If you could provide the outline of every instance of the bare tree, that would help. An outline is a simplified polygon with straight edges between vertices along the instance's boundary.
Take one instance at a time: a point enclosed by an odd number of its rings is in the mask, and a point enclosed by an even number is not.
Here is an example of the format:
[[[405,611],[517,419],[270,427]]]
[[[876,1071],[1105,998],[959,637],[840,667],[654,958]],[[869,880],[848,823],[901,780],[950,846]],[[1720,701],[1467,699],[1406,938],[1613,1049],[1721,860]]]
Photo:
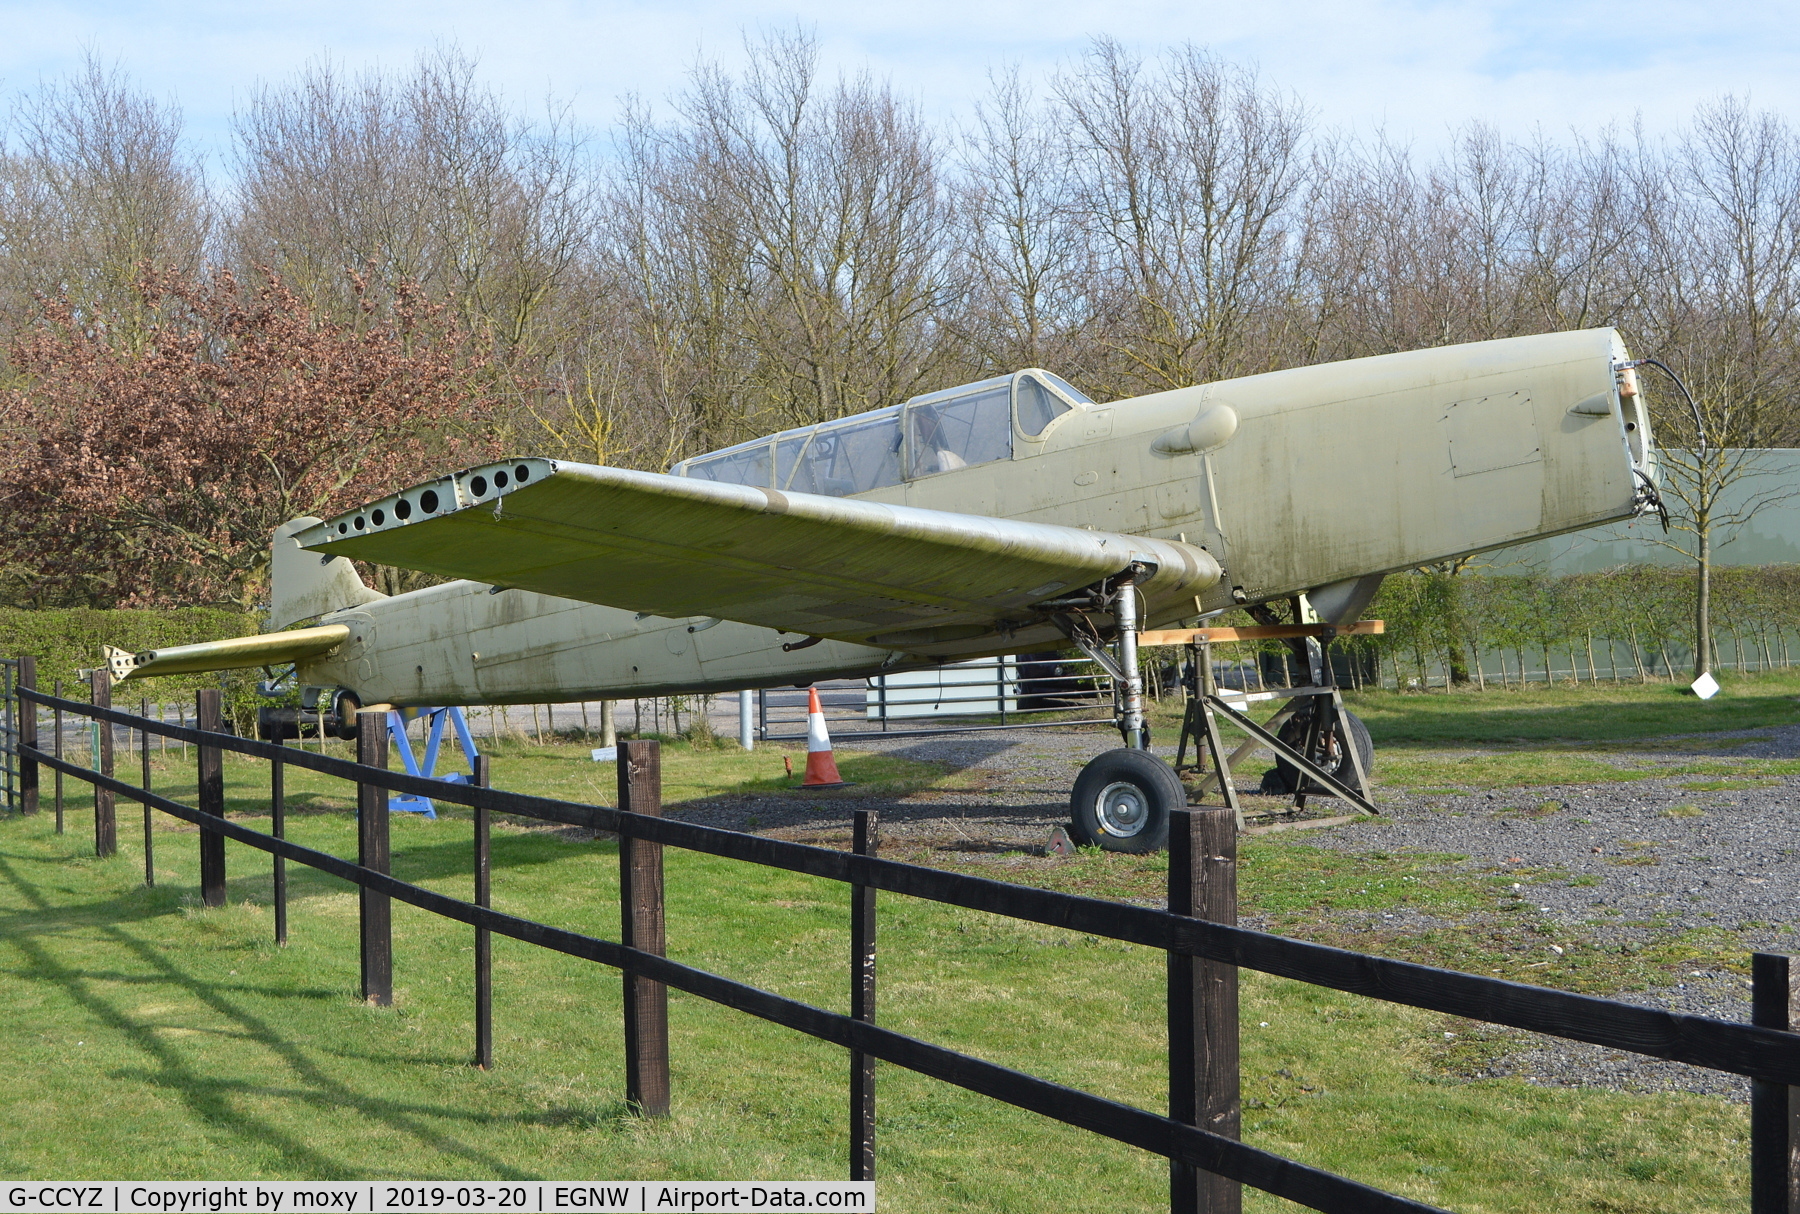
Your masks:
[[[235,259],[241,267],[269,266],[315,307],[354,320],[359,305],[347,290],[347,271],[368,276],[376,287],[412,283],[453,304],[467,328],[491,343],[498,368],[521,367],[534,376],[557,342],[555,317],[565,287],[584,256],[591,224],[593,185],[580,137],[556,109],[544,123],[527,122],[476,81],[476,63],[451,47],[421,57],[409,75],[398,78],[374,71],[348,80],[329,62],[314,63],[291,84],[261,89],[237,120],[239,198],[231,233]]]
[[[741,81],[712,64],[701,64],[675,103],[677,118],[661,125],[639,106],[628,110],[608,196],[600,280],[614,296],[595,313],[608,319],[568,360],[566,433],[617,435],[616,416],[633,419],[635,457],[650,463],[783,427],[827,419],[904,399],[947,369],[946,314],[958,295],[948,192],[940,179],[935,143],[911,108],[866,77],[820,85],[812,40],[793,34],[754,44]]]
[[[209,198],[199,164],[183,145],[181,111],[136,91],[123,72],[90,56],[69,80],[47,83],[15,100],[0,163],[0,322],[12,328],[28,322],[41,296],[64,296],[118,343],[139,343],[146,323],[135,286],[146,267],[186,274],[197,272],[205,256],[212,224]]]
[[[1296,101],[1262,87],[1255,77],[1189,45],[1169,55],[1158,78],[1114,41],[1102,39],[1057,85],[1072,140],[1072,201],[1101,266],[1100,287],[1111,301],[1111,344],[1118,361],[1119,391],[1169,388],[1264,368],[1281,359],[1255,337],[1258,323],[1278,315],[1295,280],[1291,221],[1308,173],[1306,115]]]
[[[974,123],[962,138],[959,218],[970,260],[970,297],[961,327],[971,355],[970,377],[1027,366],[1045,366],[1080,381],[1089,378],[1093,350],[1088,335],[1096,319],[1094,284],[1098,270],[1069,202],[1070,168],[1057,108],[1038,102],[1016,68],[993,75],[988,99],[976,107]]]
[[[1636,198],[1638,286],[1632,325],[1639,346],[1679,365],[1693,390],[1692,405],[1674,392],[1659,393],[1656,414],[1668,495],[1675,500],[1676,525],[1690,537],[1682,548],[1696,563],[1694,677],[1712,669],[1712,581],[1715,550],[1760,510],[1797,492],[1774,477],[1760,450],[1792,441],[1796,426],[1791,401],[1797,381],[1795,322],[1800,293],[1800,142],[1785,121],[1770,113],[1754,114],[1742,102],[1729,98],[1700,108],[1693,129],[1664,149],[1641,139],[1632,165]]]

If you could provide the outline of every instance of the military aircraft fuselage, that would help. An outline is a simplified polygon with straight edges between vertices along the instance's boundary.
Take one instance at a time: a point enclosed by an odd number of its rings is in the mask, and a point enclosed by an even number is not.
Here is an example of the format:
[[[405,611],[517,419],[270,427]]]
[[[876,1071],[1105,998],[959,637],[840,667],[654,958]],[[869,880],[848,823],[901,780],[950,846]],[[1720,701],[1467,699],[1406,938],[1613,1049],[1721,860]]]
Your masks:
[[[363,704],[382,702],[405,706],[532,703],[733,690],[873,674],[900,664],[893,652],[827,640],[794,652],[780,648],[807,638],[705,617],[672,620],[517,590],[499,590],[481,583],[457,581],[331,613],[320,622],[348,625],[351,635],[335,654],[298,664],[303,683],[352,689]]]
[[[1445,347],[1275,372],[1098,404],[1043,372],[1022,372],[692,458],[672,469],[677,476],[757,487],[774,510],[787,494],[806,494],[1174,541],[1218,575],[1188,579],[1193,593],[1145,595],[1146,627],[1309,592],[1325,617],[1357,612],[1382,574],[1630,517],[1655,495],[1648,423],[1617,333],[1601,329]],[[385,599],[355,582],[348,561],[295,548],[296,523],[277,533],[276,627],[307,617],[350,628],[338,650],[299,661],[304,682],[353,689],[363,703],[462,704],[601,698],[795,684],[1063,643],[1046,618],[951,631],[935,642],[881,644],[881,634],[830,639],[708,616],[673,618],[464,580]],[[460,495],[505,464],[439,481],[443,493]],[[395,513],[425,498],[411,490],[385,503]],[[893,578],[924,577],[942,570],[894,568]],[[638,573],[620,566],[621,586]]]

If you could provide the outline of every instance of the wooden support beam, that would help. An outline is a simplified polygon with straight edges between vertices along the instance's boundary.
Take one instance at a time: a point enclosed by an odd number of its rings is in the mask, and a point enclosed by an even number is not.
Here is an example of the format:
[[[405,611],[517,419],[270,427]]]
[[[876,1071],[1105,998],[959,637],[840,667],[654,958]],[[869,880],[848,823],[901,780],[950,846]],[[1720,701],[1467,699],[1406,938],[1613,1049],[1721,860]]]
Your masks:
[[[666,1117],[671,1109],[666,985],[628,972],[623,975],[627,1106],[643,1117]],[[662,844],[624,836],[619,842],[622,944],[660,957],[666,954]],[[618,765],[619,808],[622,812],[660,817],[660,747],[656,741],[627,741],[619,744]]]
[[[64,772],[59,765],[54,772],[54,833],[59,836],[65,833],[64,808]],[[64,758],[63,735],[63,711],[60,706],[53,710],[53,755],[59,761]],[[60,701],[63,697],[63,688],[61,680],[54,680],[53,694]]]
[[[223,835],[206,827],[203,822],[199,840],[199,856],[203,906],[222,907],[226,902],[226,861]],[[204,744],[196,747],[198,788],[197,807],[202,813],[217,818],[224,817],[222,752],[218,747]],[[203,689],[196,692],[195,728],[212,733],[222,732],[223,721],[221,692],[217,689]]]
[[[142,804],[143,821],[145,886],[153,888],[155,884],[154,831],[153,811],[147,797]],[[152,790],[150,734],[146,728],[140,731],[141,787],[147,795]],[[149,703],[145,698],[140,705],[140,716],[147,719],[149,715]]]
[[[287,941],[287,883],[285,858],[278,854],[273,857],[273,885],[275,941],[278,946],[286,947]],[[270,763],[272,831],[274,838],[285,839],[285,760],[279,753]],[[285,749],[285,739],[280,738],[277,730],[276,746]]]
[[[17,738],[20,749],[18,763],[20,802],[19,807],[22,814],[33,815],[39,811],[39,764],[23,755],[24,748],[38,748],[38,705],[22,698],[18,699]],[[36,657],[29,655],[20,656],[17,675],[19,688],[33,691],[37,688]]]
[[[1329,630],[1337,637],[1385,634],[1385,621],[1370,620],[1343,625],[1267,625],[1143,631],[1138,634],[1139,646],[1160,646],[1272,639],[1288,639],[1323,636]]]
[[[1751,1214],[1800,1214],[1800,1089],[1753,1079],[1751,1113]],[[1789,955],[1758,953],[1752,955],[1752,1023],[1758,1027],[1791,1031],[1800,1012],[1800,988]]]
[[[489,1071],[493,1066],[491,932],[487,927],[476,927],[475,932],[475,1067]],[[491,907],[490,811],[485,805],[474,808],[474,900],[477,906]],[[475,759],[474,785],[485,788],[491,787],[491,757],[479,754]]]
[[[361,987],[363,1000],[378,1006],[391,1006],[393,1000],[392,967],[391,897],[362,886],[359,891],[360,901]],[[391,857],[388,791],[382,787],[358,781],[358,864],[377,872],[389,874]],[[382,770],[388,766],[388,711],[364,709],[357,714],[357,763]]]
[[[851,905],[851,972],[850,1017],[871,1024],[875,1022],[876,996],[877,891],[873,887],[853,882],[850,887]],[[851,1053],[850,1114],[850,1180],[869,1181],[875,1180],[876,1080],[875,1058],[854,1049]],[[855,810],[853,821],[853,849],[857,855],[876,856],[879,847],[878,810]]]
[[[1240,1139],[1240,1082],[1238,969],[1232,965],[1171,952],[1167,960],[1170,1087],[1169,1118],[1233,1140]],[[1168,888],[1170,913],[1237,926],[1236,861],[1237,817],[1229,808],[1174,811],[1170,817]],[[1239,1183],[1179,1161],[1170,1160],[1171,1214],[1240,1214],[1243,1188]]]
[[[95,848],[96,857],[110,857],[117,852],[117,836],[115,795],[112,790],[95,785],[93,789]],[[98,743],[98,771],[109,778],[114,775],[114,741],[112,724],[96,721],[91,724]],[[98,707],[111,708],[111,674],[105,666],[90,672],[91,703]]]

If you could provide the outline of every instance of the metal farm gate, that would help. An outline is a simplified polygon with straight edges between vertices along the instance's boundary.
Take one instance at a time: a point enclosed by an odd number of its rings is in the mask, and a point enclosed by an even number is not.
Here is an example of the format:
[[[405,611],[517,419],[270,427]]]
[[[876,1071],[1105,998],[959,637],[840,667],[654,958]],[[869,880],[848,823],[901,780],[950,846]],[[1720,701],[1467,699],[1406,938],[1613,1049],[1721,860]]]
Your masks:
[[[757,692],[756,737],[767,742],[805,739],[810,693],[816,689],[831,735],[927,736],[955,732],[989,731],[1114,723],[1111,685],[1091,662],[1048,653],[989,658],[855,680],[827,680],[805,687],[765,689]]]

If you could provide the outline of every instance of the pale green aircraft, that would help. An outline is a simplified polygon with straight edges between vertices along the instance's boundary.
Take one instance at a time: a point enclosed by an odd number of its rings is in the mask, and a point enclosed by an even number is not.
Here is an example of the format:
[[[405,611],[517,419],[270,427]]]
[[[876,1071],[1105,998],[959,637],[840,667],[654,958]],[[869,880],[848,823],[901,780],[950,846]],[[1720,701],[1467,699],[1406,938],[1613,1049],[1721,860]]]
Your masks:
[[[1658,510],[1651,436],[1631,359],[1616,331],[1597,329],[1444,347],[1275,372],[1098,404],[1047,371],[1027,370],[694,457],[661,474],[530,457],[491,463],[411,487],[330,520],[296,519],[275,534],[272,628],[315,620],[313,628],[112,658],[117,678],[293,661],[327,722],[352,723],[352,706],[546,702],[778,686],[1077,644],[1114,672],[1124,748],[1096,758],[1077,785],[1077,833],[1123,851],[1160,845],[1169,808],[1186,800],[1168,767],[1147,754],[1135,650],[1137,631],[1303,594],[1325,622],[1355,621],[1385,574]],[[348,557],[466,579],[387,598],[360,582]]]

